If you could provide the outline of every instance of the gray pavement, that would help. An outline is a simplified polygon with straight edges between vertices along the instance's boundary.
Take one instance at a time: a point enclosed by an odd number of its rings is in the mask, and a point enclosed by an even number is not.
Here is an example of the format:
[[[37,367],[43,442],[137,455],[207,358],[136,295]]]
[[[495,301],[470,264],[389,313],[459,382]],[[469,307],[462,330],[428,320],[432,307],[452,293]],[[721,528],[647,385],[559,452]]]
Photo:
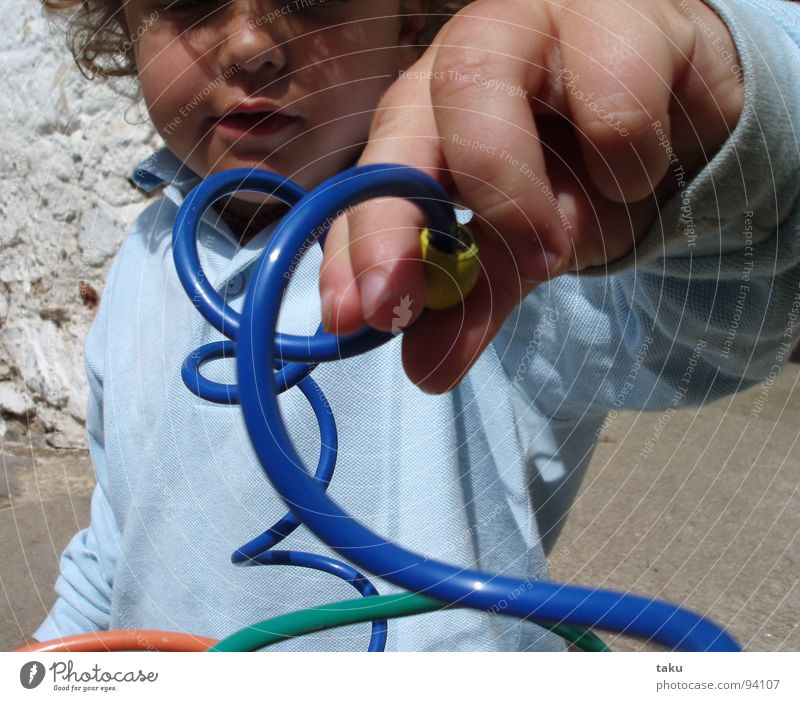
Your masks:
[[[623,413],[611,422],[594,455],[590,470],[562,535],[551,556],[553,575],[558,580],[661,597],[712,616],[751,650],[800,650],[800,447],[796,444],[800,422],[800,367],[791,365],[768,389],[760,386],[697,410],[687,410],[672,415]],[[31,634],[53,602],[59,555],[73,534],[88,523],[93,478],[90,462],[84,451],[57,451],[8,442],[2,446],[5,479],[0,484],[0,649],[9,649]],[[648,650],[656,648],[631,638],[602,634],[615,650]]]
[[[0,479],[0,607],[0,651],[12,648],[29,636],[44,618],[55,599],[53,587],[58,570],[60,554],[74,533],[89,523],[89,504],[94,478],[90,460],[85,451],[60,451],[44,448],[35,448],[30,445],[4,443],[3,448],[4,479]]]
[[[789,366],[767,391],[761,386],[695,410],[683,411],[671,417],[659,435],[657,428],[663,425],[664,414],[625,414],[612,423],[595,451],[590,470],[551,558],[553,577],[558,580],[658,597],[696,610],[724,625],[749,651],[800,651],[800,447],[800,365]],[[654,649],[636,640],[604,634],[604,639],[616,650]]]

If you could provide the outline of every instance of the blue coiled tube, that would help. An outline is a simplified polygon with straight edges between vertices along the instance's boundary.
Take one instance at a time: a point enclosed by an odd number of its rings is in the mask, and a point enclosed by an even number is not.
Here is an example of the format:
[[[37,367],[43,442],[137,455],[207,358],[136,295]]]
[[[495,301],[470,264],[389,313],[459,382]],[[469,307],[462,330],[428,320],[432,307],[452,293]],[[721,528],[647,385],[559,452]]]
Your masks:
[[[268,478],[292,511],[323,541],[348,560],[396,585],[440,600],[514,616],[602,628],[651,639],[676,650],[738,651],[736,642],[714,624],[692,612],[667,603],[609,591],[595,590],[544,582],[532,582],[454,567],[403,549],[370,531],[335,504],[303,468],[284,426],[277,404],[277,385],[270,369],[277,352],[283,358],[288,348],[275,338],[278,314],[295,252],[302,250],[318,223],[337,211],[376,195],[396,195],[414,200],[428,217],[431,230],[443,226],[431,217],[428,198],[440,196],[437,187],[422,194],[405,180],[423,182],[405,167],[377,166],[344,172],[308,193],[283,220],[260,260],[246,298],[239,337],[238,365],[241,404],[249,434]],[[327,359],[337,343],[336,337],[315,337],[293,343],[292,359],[315,363]],[[358,334],[366,348],[380,340],[378,332],[365,331]]]
[[[173,233],[173,253],[179,278],[185,290],[206,320],[230,339],[236,338],[240,323],[239,315],[228,306],[207,280],[197,254],[196,237],[202,215],[211,204],[222,196],[241,189],[260,190],[292,204],[302,196],[303,189],[271,173],[241,169],[227,172],[206,180],[193,190],[184,202],[177,217]],[[295,551],[275,551],[271,549],[294,531],[301,523],[291,511],[259,536],[241,547],[231,557],[235,565],[290,565],[315,569],[337,576],[350,584],[365,597],[379,594],[373,584],[352,566],[322,555]],[[328,488],[334,471],[338,446],[336,426],[321,389],[308,375],[317,364],[275,362],[275,385],[280,393],[297,384],[311,405],[320,428],[321,453],[314,477],[323,490]],[[235,359],[236,345],[234,340],[209,343],[195,351],[183,363],[182,378],[189,389],[202,398],[218,403],[237,404],[239,400],[238,386],[212,382],[200,374],[202,364],[215,359]],[[368,651],[380,652],[385,649],[389,623],[385,620],[373,621]]]
[[[239,315],[224,302],[208,281],[201,266],[196,245],[196,236],[203,214],[212,203],[224,196],[237,191],[257,191],[266,193],[291,206],[300,200],[306,191],[292,182],[265,171],[246,169],[235,169],[214,176],[205,180],[192,190],[185,199],[177,215],[173,230],[173,252],[178,276],[186,292],[204,318],[215,328],[228,338],[235,340],[240,323]]]
[[[305,249],[321,223],[334,217],[340,211],[375,196],[402,196],[415,202],[425,214],[433,237],[439,237],[445,249],[454,229],[453,211],[442,188],[425,175],[404,166],[381,165],[347,170],[302,196],[278,227],[259,263],[248,291],[242,316],[229,314],[192,276],[197,264],[181,277],[189,294],[200,295],[197,305],[210,308],[215,327],[236,342],[239,395],[249,435],[266,475],[292,512],[259,538],[243,547],[233,557],[238,562],[290,561],[289,555],[257,552],[262,546],[271,547],[302,521],[324,542],[355,564],[399,586],[447,602],[513,616],[596,627],[651,639],[673,649],[723,651],[740,649],[723,630],[694,613],[666,603],[620,593],[502,577],[434,562],[382,539],[349,516],[324,493],[327,484],[320,467],[313,477],[305,469],[291,442],[278,409],[277,395],[287,384],[286,377],[273,373],[299,363],[307,374],[313,364],[366,352],[392,337],[368,328],[346,337],[335,337],[319,331],[312,337],[287,336],[276,332],[279,309],[297,252]],[[213,200],[208,193],[226,194],[213,177],[194,191],[193,207],[208,206]],[[233,347],[200,352],[206,360],[219,351],[229,357]],[[274,180],[266,178],[270,195],[277,191]],[[198,375],[202,359],[191,368]],[[284,367],[277,359],[296,361]],[[194,226],[203,213],[195,213]],[[246,189],[256,189],[252,180]]]
[[[229,404],[239,404],[238,385],[225,384],[213,382],[202,376],[200,369],[206,362],[217,359],[228,359],[235,360],[235,352],[236,344],[231,341],[218,341],[202,346],[188,356],[183,365],[181,371],[183,380],[188,389],[198,396],[214,403]],[[277,370],[275,377],[280,392],[285,391],[296,385],[315,368],[316,364],[289,363],[276,365]]]

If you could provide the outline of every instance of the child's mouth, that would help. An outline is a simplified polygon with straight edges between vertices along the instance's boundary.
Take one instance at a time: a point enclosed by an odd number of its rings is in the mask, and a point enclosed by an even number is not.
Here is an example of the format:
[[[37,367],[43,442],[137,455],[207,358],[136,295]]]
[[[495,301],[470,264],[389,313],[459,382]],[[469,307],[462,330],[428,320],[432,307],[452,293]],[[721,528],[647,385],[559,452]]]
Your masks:
[[[252,136],[269,136],[277,133],[299,121],[298,117],[293,117],[273,112],[238,112],[218,119],[215,125],[234,137],[240,138],[245,135]]]

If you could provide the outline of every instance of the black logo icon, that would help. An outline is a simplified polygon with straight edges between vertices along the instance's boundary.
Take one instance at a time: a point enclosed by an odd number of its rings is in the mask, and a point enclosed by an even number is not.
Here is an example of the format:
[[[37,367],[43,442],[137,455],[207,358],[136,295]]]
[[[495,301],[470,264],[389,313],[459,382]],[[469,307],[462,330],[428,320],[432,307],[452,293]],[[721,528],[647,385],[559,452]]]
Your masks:
[[[43,681],[45,674],[45,668],[43,664],[37,661],[32,661],[24,664],[20,671],[20,681],[23,687],[27,689],[31,689],[35,688]]]

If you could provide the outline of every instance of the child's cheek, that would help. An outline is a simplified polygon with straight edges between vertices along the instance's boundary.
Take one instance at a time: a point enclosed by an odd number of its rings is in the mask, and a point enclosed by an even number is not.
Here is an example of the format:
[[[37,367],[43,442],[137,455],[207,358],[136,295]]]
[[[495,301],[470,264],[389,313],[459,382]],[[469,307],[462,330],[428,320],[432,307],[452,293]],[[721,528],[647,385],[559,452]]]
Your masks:
[[[162,31],[157,27],[152,27],[135,45],[134,54],[139,84],[147,107],[154,125],[161,133],[173,120],[187,100],[185,93],[191,80],[191,61],[182,47],[183,42],[171,32]]]
[[[181,88],[180,71],[176,71],[168,64],[160,63],[156,65],[152,63],[142,68],[139,72],[139,82],[147,109],[154,126],[165,139],[170,135],[174,135],[185,130],[188,125],[187,117],[191,115],[186,110],[180,111],[189,101]]]

